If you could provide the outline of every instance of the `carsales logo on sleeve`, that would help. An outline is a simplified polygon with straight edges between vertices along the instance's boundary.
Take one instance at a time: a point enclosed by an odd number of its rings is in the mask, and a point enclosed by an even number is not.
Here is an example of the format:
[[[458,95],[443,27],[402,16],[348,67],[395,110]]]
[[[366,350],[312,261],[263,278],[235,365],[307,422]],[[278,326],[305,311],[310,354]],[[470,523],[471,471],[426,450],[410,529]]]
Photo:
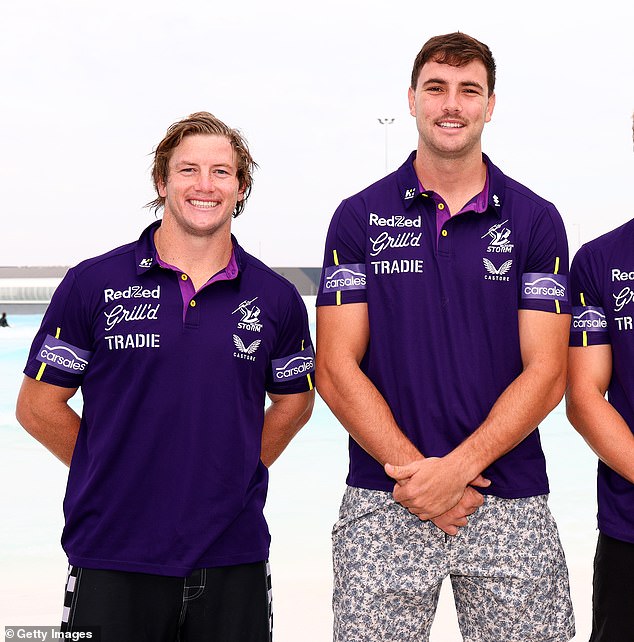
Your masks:
[[[36,357],[38,361],[69,373],[78,374],[82,374],[89,362],[92,353],[76,347],[70,344],[55,338],[51,335],[47,335]]]

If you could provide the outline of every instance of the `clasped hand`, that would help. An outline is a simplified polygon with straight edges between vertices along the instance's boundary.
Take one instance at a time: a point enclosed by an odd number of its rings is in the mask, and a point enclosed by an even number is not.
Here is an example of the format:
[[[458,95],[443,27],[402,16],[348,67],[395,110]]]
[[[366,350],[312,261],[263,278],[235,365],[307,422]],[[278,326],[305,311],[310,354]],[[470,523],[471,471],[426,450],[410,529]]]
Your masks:
[[[397,481],[392,494],[394,499],[422,520],[431,520],[445,532],[451,535],[457,534],[459,528],[467,524],[467,517],[475,512],[484,502],[484,498],[474,487],[488,487],[491,482],[480,475],[472,480],[465,480],[463,475],[445,458],[430,457],[413,461],[403,466],[385,465],[385,472]]]

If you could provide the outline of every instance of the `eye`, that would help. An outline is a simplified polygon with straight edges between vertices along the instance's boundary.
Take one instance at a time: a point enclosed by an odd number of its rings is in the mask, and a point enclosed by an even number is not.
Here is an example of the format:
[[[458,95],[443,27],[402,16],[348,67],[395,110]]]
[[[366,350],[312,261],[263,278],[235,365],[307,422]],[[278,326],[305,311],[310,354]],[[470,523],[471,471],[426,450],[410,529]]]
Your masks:
[[[179,170],[179,173],[184,174],[190,174],[194,172],[195,171],[193,167],[186,167]]]

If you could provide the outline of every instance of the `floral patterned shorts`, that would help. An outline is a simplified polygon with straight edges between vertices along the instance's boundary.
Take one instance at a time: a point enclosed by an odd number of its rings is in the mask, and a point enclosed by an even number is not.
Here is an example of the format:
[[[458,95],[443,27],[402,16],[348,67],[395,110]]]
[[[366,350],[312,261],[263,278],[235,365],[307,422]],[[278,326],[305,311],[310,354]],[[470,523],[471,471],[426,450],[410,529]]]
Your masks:
[[[392,499],[392,493],[348,487],[344,495],[338,520],[333,529],[334,596],[334,642],[423,642],[428,641],[443,578],[450,575],[461,633],[465,642],[566,642],[574,636],[574,619],[570,597],[567,568],[556,525],[547,504],[547,495],[510,500],[486,495],[484,505],[477,510],[455,537],[448,536],[430,521],[422,521]]]

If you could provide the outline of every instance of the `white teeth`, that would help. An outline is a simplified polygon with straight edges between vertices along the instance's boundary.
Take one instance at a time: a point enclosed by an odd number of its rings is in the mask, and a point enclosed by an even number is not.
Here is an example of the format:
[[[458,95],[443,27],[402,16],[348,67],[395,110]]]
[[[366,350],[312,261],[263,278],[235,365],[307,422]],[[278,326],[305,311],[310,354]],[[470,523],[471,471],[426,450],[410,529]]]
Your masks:
[[[205,201],[190,199],[190,203],[196,207],[211,208],[216,207],[219,203],[216,201]]]
[[[463,125],[459,123],[440,122],[442,123],[439,123],[439,126],[445,128],[459,128],[463,127]]]

